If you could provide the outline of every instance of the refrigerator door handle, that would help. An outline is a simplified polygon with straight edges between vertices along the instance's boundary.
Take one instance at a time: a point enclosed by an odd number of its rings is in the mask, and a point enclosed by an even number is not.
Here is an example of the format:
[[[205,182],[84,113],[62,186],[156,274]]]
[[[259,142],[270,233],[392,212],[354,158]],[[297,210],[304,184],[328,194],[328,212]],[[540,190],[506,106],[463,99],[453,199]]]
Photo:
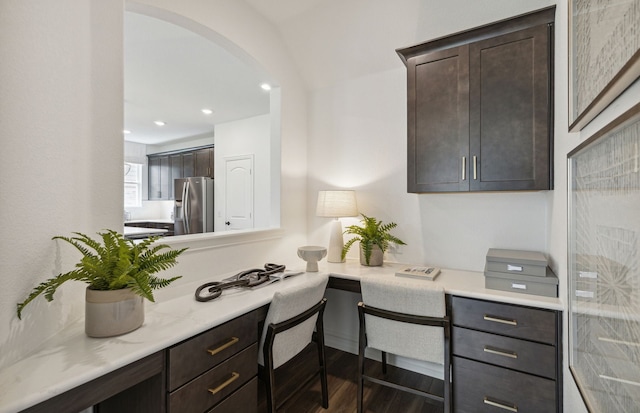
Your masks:
[[[183,223],[186,235],[191,233],[189,225],[190,218],[189,201],[190,189],[189,182],[188,180],[184,182],[183,191],[183,196],[182,200],[183,206]]]

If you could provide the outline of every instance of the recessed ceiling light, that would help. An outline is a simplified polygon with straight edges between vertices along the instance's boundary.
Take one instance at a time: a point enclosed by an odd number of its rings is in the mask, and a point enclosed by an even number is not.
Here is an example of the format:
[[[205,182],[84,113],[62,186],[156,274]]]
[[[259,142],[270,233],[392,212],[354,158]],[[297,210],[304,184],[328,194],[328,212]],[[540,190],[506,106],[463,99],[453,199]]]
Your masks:
[[[270,85],[267,83],[263,83],[262,85],[261,83],[261,88],[266,91],[272,90],[271,89],[271,85]]]
[[[129,134],[132,132],[129,130],[125,130],[127,129],[123,130],[123,134]]]
[[[213,110],[206,108],[205,108],[201,110],[203,114],[209,115],[213,113]]]
[[[153,122],[158,126],[164,126],[167,124],[163,121],[158,120]]]

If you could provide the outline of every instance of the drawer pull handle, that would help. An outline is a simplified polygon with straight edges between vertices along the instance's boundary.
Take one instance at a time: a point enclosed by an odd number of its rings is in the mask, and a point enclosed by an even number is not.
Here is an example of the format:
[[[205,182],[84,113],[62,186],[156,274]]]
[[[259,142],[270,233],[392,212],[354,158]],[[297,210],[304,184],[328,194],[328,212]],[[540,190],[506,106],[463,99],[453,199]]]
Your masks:
[[[484,403],[486,404],[516,413],[518,412],[518,409],[516,405],[512,404],[507,404],[504,402],[493,400],[487,397],[484,397]]]
[[[227,342],[218,347],[214,349],[207,349],[208,353],[213,356],[217,354],[235,344],[239,342],[239,338],[235,337],[231,337]]]
[[[217,394],[218,393],[228,386],[240,377],[240,374],[236,372],[231,372],[231,377],[224,382],[218,386],[212,389],[208,389],[209,392],[213,395]]]
[[[498,317],[488,315],[484,315],[484,320],[489,321],[505,324],[516,326],[517,326],[517,320],[513,319],[505,319]]]
[[[519,358],[518,357],[517,353],[512,351],[495,348],[489,346],[485,346],[483,350],[488,353],[498,355],[515,359]]]

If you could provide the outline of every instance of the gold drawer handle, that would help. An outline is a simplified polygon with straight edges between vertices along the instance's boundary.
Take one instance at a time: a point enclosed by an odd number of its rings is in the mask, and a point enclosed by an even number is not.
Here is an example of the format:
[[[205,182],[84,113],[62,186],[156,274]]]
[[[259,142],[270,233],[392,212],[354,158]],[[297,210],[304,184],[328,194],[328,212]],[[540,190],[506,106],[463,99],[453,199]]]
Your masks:
[[[498,355],[515,359],[519,358],[518,357],[517,353],[512,351],[495,348],[488,346],[484,346],[484,352],[486,352],[492,354]]]
[[[513,319],[505,319],[493,316],[488,315],[484,315],[484,320],[489,321],[505,324],[516,326],[517,326],[517,320]]]
[[[208,353],[213,356],[239,342],[239,338],[235,337],[230,337],[229,341],[214,349],[207,349]]]
[[[214,395],[218,393],[240,377],[240,374],[236,372],[231,372],[231,377],[221,384],[215,388],[211,389],[207,389],[212,395]]]
[[[518,409],[516,405],[512,404],[505,404],[505,402],[501,402],[494,400],[489,399],[491,398],[485,397],[484,398],[484,403],[486,404],[516,413],[518,412]]]

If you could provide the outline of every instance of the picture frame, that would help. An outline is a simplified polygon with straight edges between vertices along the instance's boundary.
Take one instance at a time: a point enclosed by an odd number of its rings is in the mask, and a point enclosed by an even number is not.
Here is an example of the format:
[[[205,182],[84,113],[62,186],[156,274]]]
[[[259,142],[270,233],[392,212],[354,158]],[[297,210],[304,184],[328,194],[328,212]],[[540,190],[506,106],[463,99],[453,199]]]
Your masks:
[[[569,0],[569,109],[569,132],[579,132],[640,76],[640,30],[636,30],[640,23],[640,0]]]
[[[567,155],[568,167],[568,352],[569,368],[585,404],[590,412],[635,411],[640,403],[640,344],[640,256],[637,252],[640,247],[640,116],[640,102],[592,136]]]

